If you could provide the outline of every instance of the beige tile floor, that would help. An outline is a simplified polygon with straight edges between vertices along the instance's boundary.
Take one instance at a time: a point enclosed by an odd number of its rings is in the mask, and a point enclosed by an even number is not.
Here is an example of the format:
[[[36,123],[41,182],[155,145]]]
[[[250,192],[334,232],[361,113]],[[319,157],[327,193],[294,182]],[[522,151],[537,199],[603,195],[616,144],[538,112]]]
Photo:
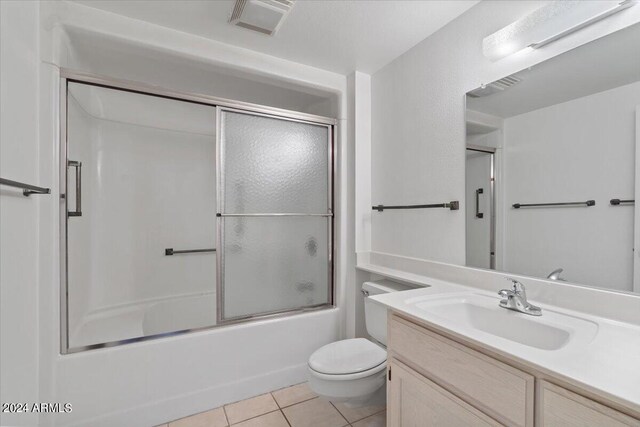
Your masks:
[[[306,383],[302,383],[258,396],[174,421],[159,427],[225,427],[229,426],[250,427],[386,427],[386,415],[385,406],[372,406],[357,408],[350,408],[340,403],[334,403],[317,396],[311,391]]]

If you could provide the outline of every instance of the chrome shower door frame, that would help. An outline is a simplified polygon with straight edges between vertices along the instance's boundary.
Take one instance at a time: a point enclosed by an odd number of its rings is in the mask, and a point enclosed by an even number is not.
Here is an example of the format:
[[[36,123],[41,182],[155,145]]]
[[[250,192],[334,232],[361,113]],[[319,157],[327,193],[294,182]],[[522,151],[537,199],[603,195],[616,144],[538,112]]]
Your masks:
[[[211,329],[236,323],[290,315],[334,307],[335,301],[334,234],[334,217],[333,213],[335,160],[334,159],[337,119],[304,113],[201,94],[176,91],[136,82],[62,68],[60,72],[59,105],[59,178],[60,200],[59,214],[60,234],[59,248],[60,274],[59,301],[60,315],[60,354],[70,354],[93,349],[112,347],[127,344]],[[324,126],[328,127],[328,178],[329,182],[328,193],[329,212],[321,216],[329,216],[328,235],[328,265],[329,301],[319,305],[259,314],[226,321],[218,321],[213,325],[102,343],[73,347],[69,346],[68,252],[68,224],[69,216],[67,195],[68,179],[68,83],[76,83],[188,102],[216,107],[216,117],[212,117],[218,127],[221,108],[245,113]],[[223,250],[216,250],[217,273],[216,284],[217,290],[216,301],[219,309],[222,296],[221,291],[220,273],[224,255]],[[219,132],[216,128],[216,149],[217,201],[220,202],[221,177],[220,172]],[[218,234],[218,245],[222,240],[221,217],[216,215]],[[222,207],[218,204],[218,210],[222,212]],[[218,310],[215,317],[221,317]]]

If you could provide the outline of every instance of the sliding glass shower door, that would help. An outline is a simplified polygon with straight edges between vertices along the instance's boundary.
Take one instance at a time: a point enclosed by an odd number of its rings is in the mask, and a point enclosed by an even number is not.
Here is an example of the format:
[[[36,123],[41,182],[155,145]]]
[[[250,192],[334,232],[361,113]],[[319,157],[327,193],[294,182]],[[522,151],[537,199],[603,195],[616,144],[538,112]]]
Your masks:
[[[216,107],[76,82],[68,82],[66,109],[66,150],[63,154],[63,197],[64,232],[66,236],[66,319],[67,347],[73,351],[91,346],[212,326],[216,324],[216,159]]]
[[[331,179],[332,159],[331,126],[323,125],[223,108],[218,108],[219,209],[218,222],[220,252],[218,259],[218,318],[220,322],[237,320],[255,316],[315,307],[332,304],[332,183]]]
[[[209,328],[232,321],[328,306],[333,303],[332,229],[332,128],[331,120],[319,118],[318,123],[298,119],[308,115],[280,112],[276,115],[257,113],[271,109],[256,106],[250,111],[215,105],[213,99],[191,95],[152,93],[133,87],[120,88],[108,81],[62,79],[61,101],[60,194],[61,277],[61,353],[68,353]]]

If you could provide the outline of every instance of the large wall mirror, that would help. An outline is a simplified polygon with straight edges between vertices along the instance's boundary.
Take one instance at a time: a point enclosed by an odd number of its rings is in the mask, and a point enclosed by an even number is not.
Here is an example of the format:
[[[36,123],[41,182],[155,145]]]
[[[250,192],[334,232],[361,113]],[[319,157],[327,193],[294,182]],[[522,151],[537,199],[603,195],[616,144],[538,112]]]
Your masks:
[[[636,176],[640,178],[636,151],[640,145],[640,24],[636,24],[544,62],[473,90],[467,94],[466,215],[466,264],[470,266],[629,292],[640,292],[640,254],[633,249],[640,246],[640,234],[633,227],[640,228],[640,216],[636,202]]]

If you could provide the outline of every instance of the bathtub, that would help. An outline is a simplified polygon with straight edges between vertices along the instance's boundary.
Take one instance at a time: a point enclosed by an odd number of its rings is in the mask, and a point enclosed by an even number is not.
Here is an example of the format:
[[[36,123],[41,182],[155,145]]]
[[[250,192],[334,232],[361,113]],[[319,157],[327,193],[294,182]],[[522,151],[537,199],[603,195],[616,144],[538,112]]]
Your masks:
[[[203,294],[173,297],[104,309],[87,314],[79,326],[70,336],[70,348],[80,347],[103,343],[107,343],[143,337],[166,334],[175,332],[212,326],[216,324],[216,299],[215,292]]]

